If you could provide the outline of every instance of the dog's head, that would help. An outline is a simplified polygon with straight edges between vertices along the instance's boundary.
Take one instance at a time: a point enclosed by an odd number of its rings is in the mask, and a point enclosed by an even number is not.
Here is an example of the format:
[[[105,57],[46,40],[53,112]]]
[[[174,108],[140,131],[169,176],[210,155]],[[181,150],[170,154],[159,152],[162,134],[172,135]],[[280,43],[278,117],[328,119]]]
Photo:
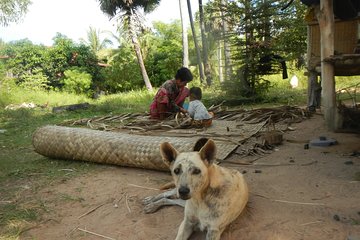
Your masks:
[[[169,142],[165,142],[160,145],[160,151],[164,161],[169,167],[173,176],[177,190],[178,196],[182,199],[186,200],[191,198],[195,194],[201,194],[202,190],[209,184],[208,170],[215,159],[216,151],[216,147],[213,140],[208,140],[200,139],[194,148],[194,152],[185,152],[179,153]]]

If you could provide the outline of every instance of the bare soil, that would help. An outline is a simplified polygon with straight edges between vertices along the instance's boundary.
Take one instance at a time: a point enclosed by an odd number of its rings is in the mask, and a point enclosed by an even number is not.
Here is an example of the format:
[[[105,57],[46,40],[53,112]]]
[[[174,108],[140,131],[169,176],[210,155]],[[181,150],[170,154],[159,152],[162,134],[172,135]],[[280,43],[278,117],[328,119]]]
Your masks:
[[[230,225],[221,238],[225,240],[239,239],[246,240],[330,240],[360,239],[360,182],[355,176],[360,170],[360,156],[350,156],[355,151],[360,152],[360,136],[355,134],[331,133],[326,130],[322,116],[316,115],[310,119],[295,125],[296,130],[284,134],[285,141],[272,153],[256,161],[254,165],[246,166],[235,164],[222,164],[223,166],[235,168],[242,172],[246,171],[245,176],[250,188],[250,202],[246,212]],[[90,239],[127,239],[131,240],[152,239],[175,239],[178,227],[183,217],[183,209],[175,206],[163,208],[153,214],[143,213],[142,198],[161,192],[155,189],[172,179],[168,173],[139,169],[125,168],[114,166],[102,166],[99,170],[43,189],[38,192],[49,211],[37,225],[22,234],[21,239]],[[340,144],[328,147],[311,147],[304,150],[304,141],[323,136],[336,139]],[[190,239],[204,239],[204,233],[197,233]],[[103,236],[98,236],[81,230],[89,231]]]

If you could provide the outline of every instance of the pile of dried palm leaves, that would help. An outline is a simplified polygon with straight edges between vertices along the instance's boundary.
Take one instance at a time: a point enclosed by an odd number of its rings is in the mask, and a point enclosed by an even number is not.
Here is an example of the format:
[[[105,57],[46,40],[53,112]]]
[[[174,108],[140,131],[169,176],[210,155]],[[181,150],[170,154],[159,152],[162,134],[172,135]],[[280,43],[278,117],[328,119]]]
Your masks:
[[[161,121],[150,119],[148,113],[125,113],[118,115],[110,115],[98,117],[88,118],[73,121],[73,120],[64,122],[60,125],[85,126],[94,129],[109,131],[115,131],[121,129],[126,129],[142,131],[163,130],[186,128],[190,128],[190,124],[184,124],[183,121],[179,122],[174,115],[163,121]],[[214,119],[218,120],[235,121],[248,124],[253,124],[263,122],[270,122],[276,124],[282,124],[289,125],[292,123],[298,123],[309,117],[309,112],[299,107],[285,106],[270,108],[261,108],[249,110],[241,109],[234,109],[230,110],[220,104],[209,108],[215,115]]]
[[[237,152],[240,155],[260,155],[268,153],[272,147],[262,141],[259,136],[269,131],[269,126],[276,131],[285,131],[291,129],[291,123],[298,123],[309,117],[309,112],[301,108],[293,106],[285,106],[269,108],[261,108],[248,110],[244,109],[229,109],[221,104],[215,106],[211,106],[208,110],[215,114],[213,127],[206,129],[196,129],[192,128],[188,118],[186,117],[181,118],[173,116],[163,121],[150,119],[148,113],[129,113],[123,114],[81,119],[74,121],[67,121],[60,125],[71,126],[81,126],[93,129],[107,131],[119,131],[133,134],[157,136],[188,137],[201,136],[231,142],[239,145]]]

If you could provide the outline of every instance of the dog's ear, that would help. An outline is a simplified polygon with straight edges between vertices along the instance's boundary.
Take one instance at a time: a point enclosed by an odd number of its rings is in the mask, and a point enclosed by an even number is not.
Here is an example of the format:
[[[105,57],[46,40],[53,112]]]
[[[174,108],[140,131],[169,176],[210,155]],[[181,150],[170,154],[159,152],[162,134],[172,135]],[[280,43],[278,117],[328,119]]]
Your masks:
[[[210,139],[209,139],[204,146],[200,149],[199,153],[202,160],[207,162],[208,164],[212,164],[215,159],[216,155],[216,146],[214,141]]]
[[[166,165],[171,166],[169,165],[173,164],[178,154],[178,153],[174,147],[169,143],[167,142],[165,142],[160,145],[160,152],[162,156],[163,160],[164,161]]]
[[[206,144],[209,139],[207,138],[200,138],[195,144],[194,149],[193,147],[193,151],[200,151],[202,147]]]

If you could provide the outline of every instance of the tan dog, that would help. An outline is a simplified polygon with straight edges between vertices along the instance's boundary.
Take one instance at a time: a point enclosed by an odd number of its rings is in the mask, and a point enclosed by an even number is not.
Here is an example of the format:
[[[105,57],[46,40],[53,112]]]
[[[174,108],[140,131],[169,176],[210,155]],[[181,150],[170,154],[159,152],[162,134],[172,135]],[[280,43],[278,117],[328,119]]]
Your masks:
[[[179,198],[186,200],[184,215],[184,219],[180,225],[176,239],[179,240],[185,240],[189,238],[194,229],[198,228],[202,231],[207,230],[206,240],[218,240],[225,229],[229,224],[237,218],[244,209],[248,201],[248,188],[242,174],[237,171],[224,168],[213,164],[214,159],[215,161],[216,147],[214,141],[208,140],[204,146],[199,151],[179,153],[171,144],[166,142],[161,144],[160,149],[164,162],[169,166],[176,185],[176,192]]]

